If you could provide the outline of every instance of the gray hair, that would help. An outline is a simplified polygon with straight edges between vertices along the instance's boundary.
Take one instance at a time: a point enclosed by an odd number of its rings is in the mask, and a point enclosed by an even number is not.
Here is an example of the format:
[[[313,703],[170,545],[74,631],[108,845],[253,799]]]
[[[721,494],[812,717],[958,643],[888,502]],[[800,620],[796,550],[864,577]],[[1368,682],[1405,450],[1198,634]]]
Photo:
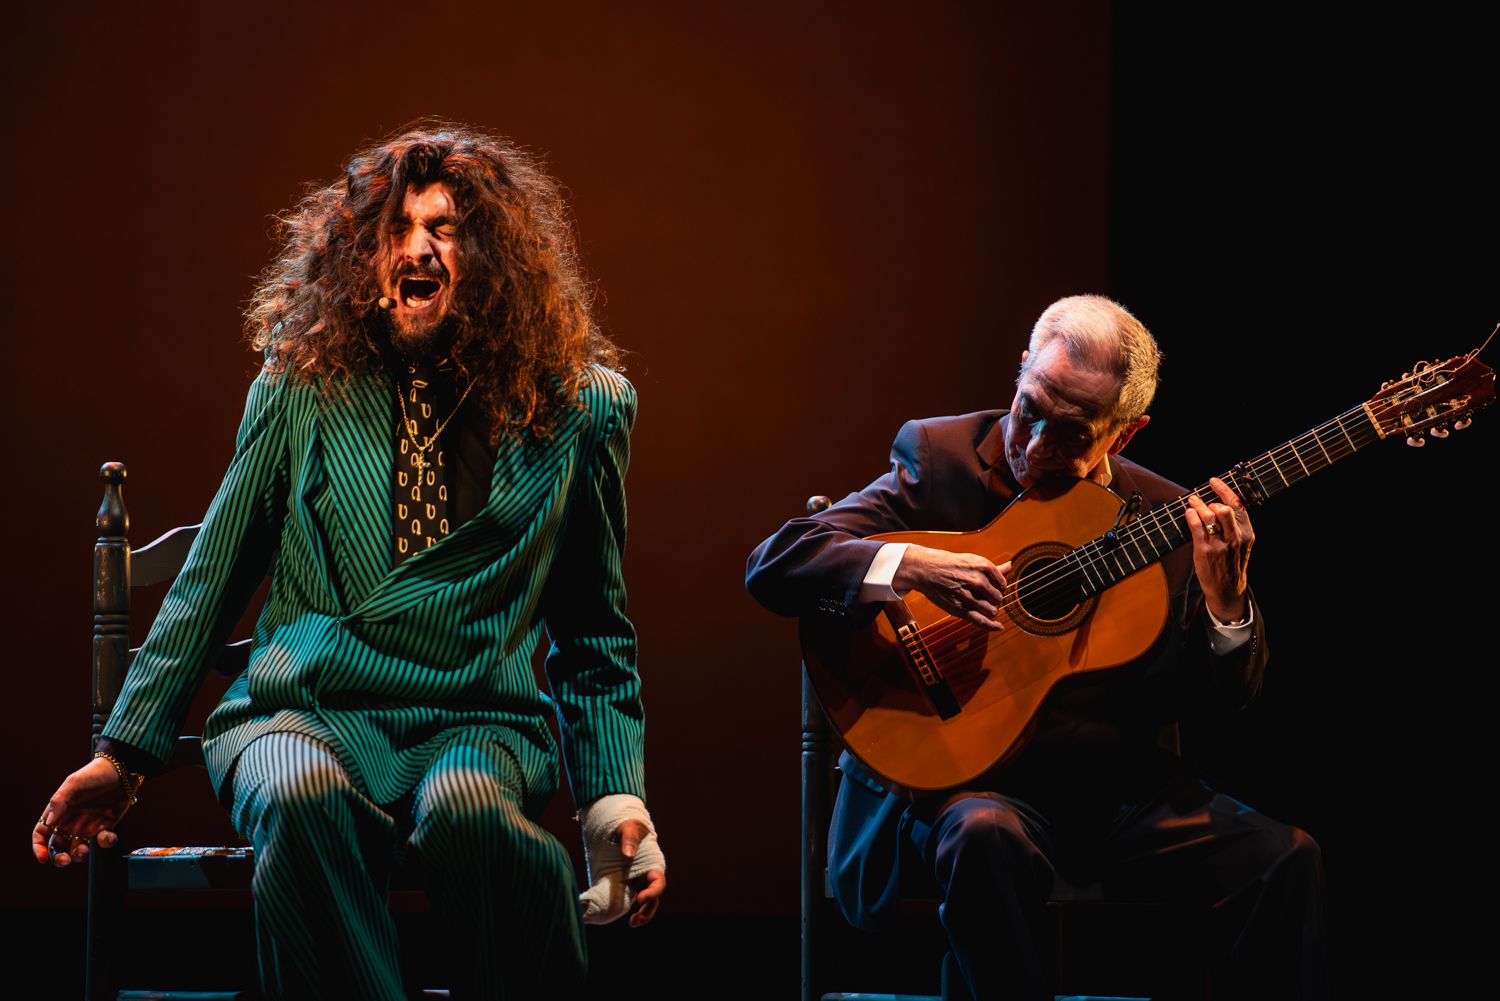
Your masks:
[[[1028,347],[1029,354],[1019,373],[1023,378],[1031,363],[1045,347],[1060,338],[1069,359],[1096,370],[1110,372],[1120,379],[1120,388],[1112,409],[1112,421],[1117,426],[1132,423],[1144,415],[1154,397],[1158,368],[1162,355],[1151,333],[1125,308],[1112,300],[1098,295],[1077,295],[1058,300],[1046,309],[1033,327]]]

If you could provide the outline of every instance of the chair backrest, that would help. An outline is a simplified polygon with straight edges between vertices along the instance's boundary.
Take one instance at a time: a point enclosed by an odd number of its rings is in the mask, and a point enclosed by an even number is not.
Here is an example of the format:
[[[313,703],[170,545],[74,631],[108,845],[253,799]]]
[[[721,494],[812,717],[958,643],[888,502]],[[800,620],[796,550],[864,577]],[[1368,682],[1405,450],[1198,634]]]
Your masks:
[[[817,947],[821,939],[824,908],[821,903],[827,893],[827,841],[835,779],[834,760],[836,738],[816,697],[805,669],[802,674],[801,803],[801,999],[811,1001],[820,995],[815,986],[819,972]],[[831,506],[830,498],[818,494],[806,502],[807,513],[812,514]]]
[[[804,1001],[811,1001],[820,995],[815,989],[817,956],[816,947],[822,931],[823,909],[821,902],[827,894],[827,843],[834,783],[834,736],[804,669],[802,680],[801,805],[801,996]]]
[[[104,484],[104,496],[95,522],[99,535],[95,543],[93,565],[93,606],[91,751],[96,743],[122,688],[124,677],[140,648],[129,648],[131,591],[174,580],[182,568],[201,525],[176,527],[136,551],[129,544],[129,516],[122,493],[127,473],[123,462],[106,462],[98,473]],[[251,644],[248,639],[227,645],[214,662],[213,671],[226,676],[235,676],[247,667]],[[180,737],[167,767],[202,763],[197,736]]]
[[[120,692],[130,659],[128,647],[131,569],[130,549],[128,541],[129,518],[121,492],[127,471],[121,462],[106,462],[98,472],[105,485],[103,499],[95,520],[99,535],[95,544],[93,562],[93,623],[91,698],[92,706],[91,751],[96,744],[107,718]]]

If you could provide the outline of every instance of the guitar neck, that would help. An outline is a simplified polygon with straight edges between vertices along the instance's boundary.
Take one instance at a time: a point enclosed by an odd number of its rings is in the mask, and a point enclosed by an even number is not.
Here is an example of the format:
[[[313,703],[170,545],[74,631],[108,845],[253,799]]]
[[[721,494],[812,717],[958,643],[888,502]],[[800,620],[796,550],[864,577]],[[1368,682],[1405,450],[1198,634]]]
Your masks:
[[[1369,404],[1362,404],[1331,420],[1238,465],[1220,476],[1249,505],[1255,506],[1382,438],[1379,427],[1369,410]],[[1190,542],[1191,535],[1185,516],[1189,506],[1188,495],[1141,514],[1134,520],[1079,547],[1067,557],[1086,597],[1096,594]],[[1219,499],[1211,486],[1205,483],[1191,493],[1207,503]]]

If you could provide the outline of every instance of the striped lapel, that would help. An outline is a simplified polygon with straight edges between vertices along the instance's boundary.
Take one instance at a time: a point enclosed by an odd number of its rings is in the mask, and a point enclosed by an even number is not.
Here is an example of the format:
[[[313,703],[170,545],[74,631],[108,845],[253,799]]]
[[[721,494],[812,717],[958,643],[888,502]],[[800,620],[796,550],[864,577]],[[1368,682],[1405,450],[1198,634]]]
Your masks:
[[[391,384],[383,374],[356,376],[329,396],[320,396],[319,404],[323,462],[341,519],[331,543],[347,607],[358,605],[390,572],[392,564],[392,470],[395,428],[391,413]]]

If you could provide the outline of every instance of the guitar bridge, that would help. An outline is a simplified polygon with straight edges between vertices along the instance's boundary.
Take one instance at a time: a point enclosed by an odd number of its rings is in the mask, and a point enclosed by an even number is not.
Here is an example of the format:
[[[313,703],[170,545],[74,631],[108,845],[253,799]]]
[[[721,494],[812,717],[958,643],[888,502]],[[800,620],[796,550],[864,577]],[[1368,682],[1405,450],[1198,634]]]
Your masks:
[[[947,720],[957,715],[962,711],[951,687],[943,677],[933,658],[917,625],[908,623],[897,626],[897,636],[907,656],[907,661],[921,689],[941,719]]]

